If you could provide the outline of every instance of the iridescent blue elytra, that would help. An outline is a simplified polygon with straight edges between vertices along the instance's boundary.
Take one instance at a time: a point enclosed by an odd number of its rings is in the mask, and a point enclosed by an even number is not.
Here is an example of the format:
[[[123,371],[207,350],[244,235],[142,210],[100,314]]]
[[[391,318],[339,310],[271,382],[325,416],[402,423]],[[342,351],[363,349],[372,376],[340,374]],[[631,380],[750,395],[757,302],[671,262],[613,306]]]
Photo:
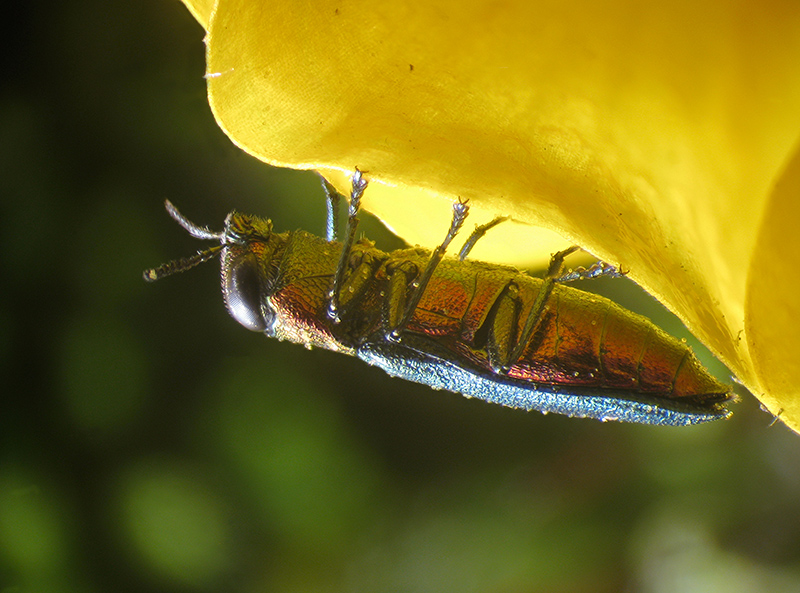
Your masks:
[[[648,319],[626,310],[607,299],[564,285],[568,281],[618,273],[605,263],[563,274],[564,258],[576,250],[576,246],[555,254],[543,280],[513,268],[466,259],[471,249],[487,231],[503,221],[503,217],[476,228],[455,258],[443,256],[469,213],[465,201],[454,204],[452,221],[443,241],[433,252],[418,247],[383,253],[366,239],[355,240],[360,200],[367,184],[358,170],[353,177],[344,242],[336,242],[338,193],[325,181],[328,202],[328,230],[326,239],[301,231],[275,233],[269,220],[234,212],[228,215],[223,230],[217,233],[191,223],[168,202],[168,213],[195,237],[220,243],[190,258],[175,261],[143,273],[149,282],[192,267],[220,253],[222,264],[222,291],[228,312],[243,326],[271,337],[357,356],[397,377],[511,407],[572,416],[663,425],[690,425],[727,417],[726,403],[732,400],[730,387],[719,382],[702,367],[688,346],[657,328]]]

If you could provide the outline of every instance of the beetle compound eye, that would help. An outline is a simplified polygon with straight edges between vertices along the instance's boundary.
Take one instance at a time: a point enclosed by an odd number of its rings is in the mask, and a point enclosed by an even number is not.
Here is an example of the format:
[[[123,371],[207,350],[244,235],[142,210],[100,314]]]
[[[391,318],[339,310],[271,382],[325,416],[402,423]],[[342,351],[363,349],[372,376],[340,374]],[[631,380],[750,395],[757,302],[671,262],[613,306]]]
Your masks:
[[[265,331],[267,325],[261,311],[261,286],[258,265],[255,257],[251,254],[247,254],[237,261],[232,263],[224,275],[223,284],[223,290],[226,306],[231,316],[248,329],[261,332]]]

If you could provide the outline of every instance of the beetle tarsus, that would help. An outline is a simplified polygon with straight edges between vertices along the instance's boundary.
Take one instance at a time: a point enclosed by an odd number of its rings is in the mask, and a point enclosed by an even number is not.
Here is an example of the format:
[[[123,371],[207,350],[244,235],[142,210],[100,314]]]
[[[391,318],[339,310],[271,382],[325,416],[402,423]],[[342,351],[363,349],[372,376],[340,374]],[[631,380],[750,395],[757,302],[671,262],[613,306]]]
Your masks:
[[[572,281],[597,278],[603,276],[614,278],[623,277],[627,273],[620,271],[615,267],[602,261],[599,261],[588,268],[579,267],[557,278],[556,281],[560,283],[564,283]]]
[[[359,220],[357,216],[360,206],[361,198],[368,184],[367,180],[363,178],[362,173],[357,167],[351,179],[352,184],[348,212],[346,235],[335,274],[332,287],[328,295],[329,299],[327,315],[335,323],[339,323],[340,319],[338,314],[341,289],[347,268],[352,247],[355,241],[355,235]]]

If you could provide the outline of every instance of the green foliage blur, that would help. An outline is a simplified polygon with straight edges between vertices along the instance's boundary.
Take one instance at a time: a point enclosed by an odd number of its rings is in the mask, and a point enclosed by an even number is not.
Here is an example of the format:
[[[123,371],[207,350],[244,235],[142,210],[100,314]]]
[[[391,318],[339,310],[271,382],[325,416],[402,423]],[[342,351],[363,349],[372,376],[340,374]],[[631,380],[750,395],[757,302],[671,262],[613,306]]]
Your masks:
[[[6,35],[0,105],[0,257],[3,289],[0,296],[0,593],[55,592],[496,592],[795,592],[800,590],[800,442],[745,395],[730,421],[683,429],[645,427],[522,413],[396,380],[351,358],[265,339],[240,327],[222,307],[216,262],[149,286],[140,279],[142,270],[202,247],[166,216],[162,200],[170,198],[195,222],[218,229],[231,208],[272,217],[278,230],[301,228],[322,233],[324,222],[323,192],[313,174],[271,169],[237,150],[214,123],[205,98],[203,32],[179,1],[118,2],[71,1],[22,3]],[[663,318],[669,332],[688,337],[679,324],[625,281],[596,282],[625,305]],[[379,235],[379,224],[366,224],[368,235]],[[384,232],[383,247],[400,245]]]

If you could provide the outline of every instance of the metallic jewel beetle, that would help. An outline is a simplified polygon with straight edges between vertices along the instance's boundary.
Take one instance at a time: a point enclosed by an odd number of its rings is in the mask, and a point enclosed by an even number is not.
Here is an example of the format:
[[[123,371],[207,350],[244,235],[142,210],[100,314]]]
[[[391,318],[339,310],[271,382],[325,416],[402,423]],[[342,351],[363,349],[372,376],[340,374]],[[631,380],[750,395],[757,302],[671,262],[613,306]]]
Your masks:
[[[358,169],[353,176],[344,242],[336,242],[338,193],[325,181],[328,209],[326,240],[301,230],[275,233],[269,220],[232,211],[220,233],[192,224],[167,201],[167,212],[195,238],[220,241],[209,249],[143,272],[148,282],[185,270],[221,253],[222,291],[228,312],[243,326],[271,337],[354,355],[398,377],[512,407],[582,417],[663,425],[689,425],[727,417],[726,403],[732,399],[730,387],[719,382],[706,371],[685,344],[656,327],[648,319],[624,309],[605,298],[562,285],[569,281],[619,273],[603,262],[562,275],[563,261],[577,246],[555,254],[543,279],[534,278],[514,268],[464,259],[478,240],[504,217],[476,228],[455,258],[442,257],[468,215],[468,204],[460,201],[453,205],[453,219],[444,240],[433,252],[416,247],[383,253],[366,239],[355,240],[360,201],[367,183]]]

